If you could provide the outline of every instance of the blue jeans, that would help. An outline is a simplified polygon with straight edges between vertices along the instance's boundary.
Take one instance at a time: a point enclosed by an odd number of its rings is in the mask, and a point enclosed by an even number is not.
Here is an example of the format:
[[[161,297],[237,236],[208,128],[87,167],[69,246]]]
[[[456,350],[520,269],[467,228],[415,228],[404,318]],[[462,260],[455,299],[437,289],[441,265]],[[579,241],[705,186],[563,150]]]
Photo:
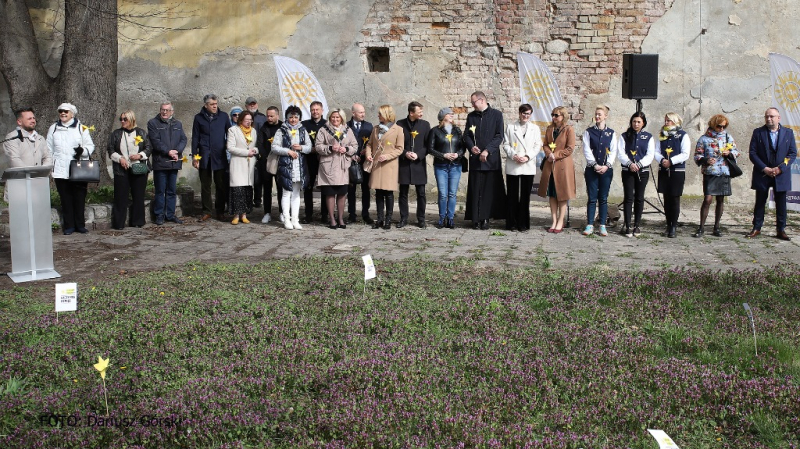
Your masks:
[[[587,225],[593,225],[595,218],[596,203],[599,203],[599,217],[601,225],[605,225],[607,220],[608,210],[608,196],[613,175],[613,171],[610,167],[603,175],[598,174],[593,168],[586,167],[584,174],[588,196],[587,211]]]
[[[153,172],[154,186],[154,190],[153,211],[156,218],[163,218],[167,220],[171,220],[175,218],[176,201],[176,186],[178,170],[157,170]]]
[[[436,179],[438,192],[439,217],[444,218],[453,219],[455,214],[456,198],[459,183],[462,171],[460,164],[451,163],[444,165],[434,165],[434,172]]]

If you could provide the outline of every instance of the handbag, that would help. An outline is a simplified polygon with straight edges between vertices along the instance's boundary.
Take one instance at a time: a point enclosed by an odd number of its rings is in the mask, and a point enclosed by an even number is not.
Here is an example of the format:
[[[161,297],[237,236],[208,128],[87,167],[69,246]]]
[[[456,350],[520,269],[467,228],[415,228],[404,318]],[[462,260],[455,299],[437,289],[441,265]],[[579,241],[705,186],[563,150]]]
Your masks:
[[[76,182],[99,183],[100,179],[100,168],[99,163],[90,159],[88,160],[74,160],[70,161],[69,178],[70,181]]]
[[[149,173],[149,168],[147,164],[148,163],[136,162],[131,164],[130,165],[130,169],[132,174],[135,175],[144,175]]]
[[[348,169],[349,173],[349,182],[352,184],[363,184],[363,175],[362,171],[361,166],[358,162],[352,162]]]
[[[267,155],[266,164],[266,168],[267,172],[273,175],[277,175],[278,163],[278,157],[277,153],[271,152]]]
[[[726,157],[731,178],[736,178],[742,175],[743,171],[736,161],[734,157],[730,156]]]

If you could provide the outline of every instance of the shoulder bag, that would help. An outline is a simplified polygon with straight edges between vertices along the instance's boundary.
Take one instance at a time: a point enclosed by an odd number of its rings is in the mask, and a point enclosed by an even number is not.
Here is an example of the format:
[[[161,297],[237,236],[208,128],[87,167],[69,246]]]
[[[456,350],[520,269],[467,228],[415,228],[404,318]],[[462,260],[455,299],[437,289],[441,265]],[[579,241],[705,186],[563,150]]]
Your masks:
[[[78,182],[99,183],[100,179],[100,170],[99,163],[90,159],[86,160],[81,159],[79,160],[74,160],[70,161],[70,166],[69,177],[70,181]]]
[[[352,184],[363,184],[363,175],[360,163],[353,161],[348,169],[349,173],[349,182]]]

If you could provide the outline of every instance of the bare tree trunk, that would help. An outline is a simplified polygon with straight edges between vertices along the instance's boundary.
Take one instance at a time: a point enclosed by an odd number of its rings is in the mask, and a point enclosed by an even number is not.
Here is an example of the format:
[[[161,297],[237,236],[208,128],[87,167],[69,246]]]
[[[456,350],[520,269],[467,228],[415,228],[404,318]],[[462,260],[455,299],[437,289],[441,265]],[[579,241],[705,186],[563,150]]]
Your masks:
[[[59,73],[54,77],[50,77],[45,70],[39,55],[36,37],[27,4],[24,0],[0,0],[0,70],[8,86],[12,108],[33,107],[39,119],[38,129],[43,135],[57,118],[56,107],[64,101],[77,105],[79,121],[89,126],[94,125],[97,129],[92,135],[96,147],[97,159],[101,161],[101,184],[110,184],[111,180],[105,168],[105,150],[107,140],[116,123],[116,88],[118,49],[117,32],[117,0],[65,0],[62,4],[65,15],[64,44]]]

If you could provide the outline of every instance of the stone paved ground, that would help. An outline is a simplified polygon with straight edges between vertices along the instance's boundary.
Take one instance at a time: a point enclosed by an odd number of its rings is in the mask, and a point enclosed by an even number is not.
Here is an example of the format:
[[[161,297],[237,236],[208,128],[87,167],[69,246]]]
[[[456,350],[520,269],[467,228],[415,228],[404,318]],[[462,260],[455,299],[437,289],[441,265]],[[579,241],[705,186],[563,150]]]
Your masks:
[[[495,222],[489,231],[472,230],[464,220],[457,219],[458,228],[438,230],[433,227],[435,204],[428,204],[429,227],[424,230],[412,225],[403,229],[373,230],[363,223],[351,224],[344,230],[331,230],[319,223],[304,226],[303,231],[288,231],[275,221],[265,225],[259,222],[263,214],[258,208],[251,214],[252,224],[233,225],[211,220],[201,224],[194,218],[186,218],[185,224],[157,226],[149,224],[142,228],[127,228],[123,231],[95,230],[85,235],[54,234],[55,268],[62,276],[59,282],[83,281],[87,278],[114,278],[194,261],[255,263],[266,260],[299,256],[331,255],[359,259],[362,254],[371,254],[379,268],[381,261],[402,259],[417,255],[439,260],[450,260],[460,257],[477,258],[482,265],[494,267],[521,266],[561,269],[594,266],[609,270],[656,269],[668,267],[725,269],[740,269],[800,262],[800,214],[790,213],[788,233],[795,238],[789,243],[774,239],[774,215],[768,215],[764,235],[752,241],[743,237],[750,228],[750,212],[728,208],[723,219],[724,237],[692,238],[699,214],[697,208],[684,204],[682,220],[688,224],[680,229],[677,239],[662,238],[663,218],[657,215],[644,215],[643,237],[629,238],[616,234],[617,228],[606,238],[581,236],[585,207],[572,207],[572,228],[559,235],[547,234],[543,227],[549,224],[549,210],[534,202],[531,231],[527,233],[506,232],[502,222]],[[11,272],[9,236],[1,236],[0,241],[0,273]],[[0,288],[9,288],[15,284],[6,276],[1,276]],[[56,281],[39,281],[44,285]]]

